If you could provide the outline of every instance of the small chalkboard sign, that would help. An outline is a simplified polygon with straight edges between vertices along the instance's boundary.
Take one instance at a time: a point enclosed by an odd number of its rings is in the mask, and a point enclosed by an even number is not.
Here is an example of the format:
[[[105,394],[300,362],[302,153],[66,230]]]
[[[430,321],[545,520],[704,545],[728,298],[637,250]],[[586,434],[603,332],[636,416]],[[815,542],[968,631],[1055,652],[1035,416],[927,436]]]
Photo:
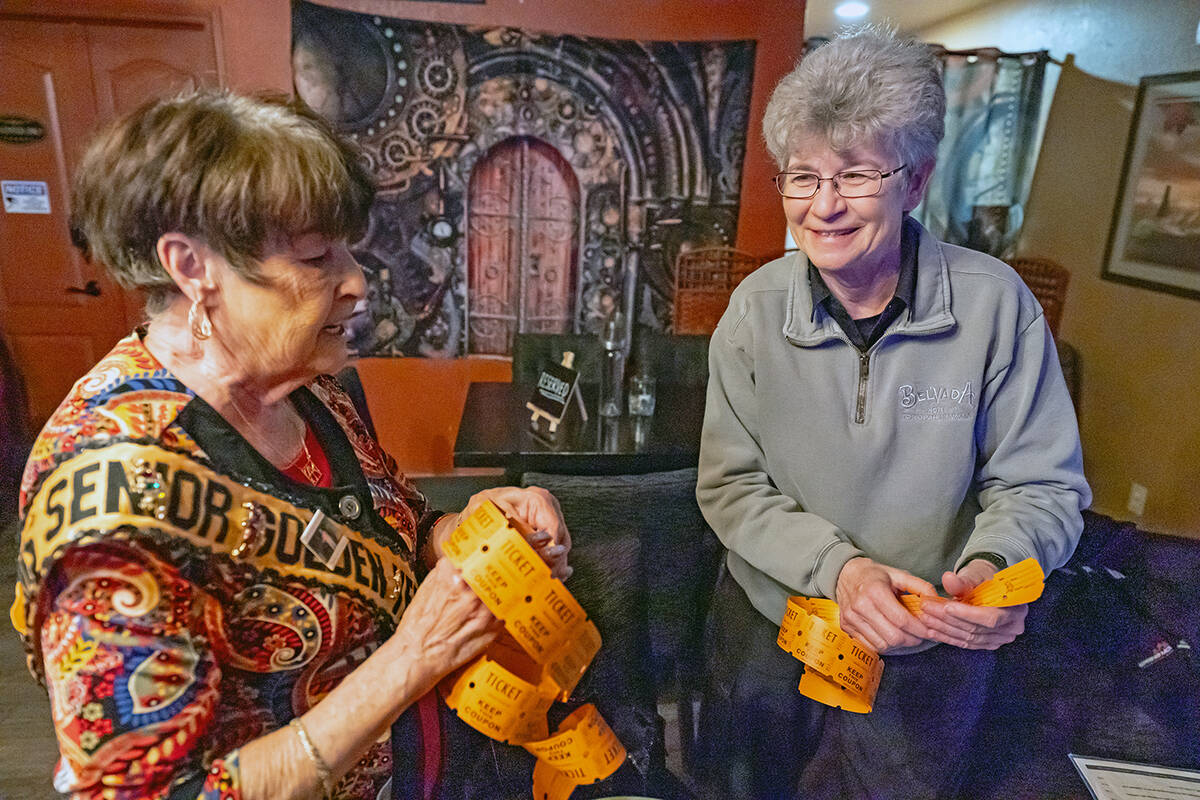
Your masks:
[[[549,364],[540,372],[533,396],[525,405],[532,413],[530,422],[535,433],[552,438],[557,434],[559,427],[567,416],[572,405],[578,407],[582,420],[586,422],[587,414],[583,401],[578,389],[578,374],[573,368],[574,352],[566,351],[561,364]]]

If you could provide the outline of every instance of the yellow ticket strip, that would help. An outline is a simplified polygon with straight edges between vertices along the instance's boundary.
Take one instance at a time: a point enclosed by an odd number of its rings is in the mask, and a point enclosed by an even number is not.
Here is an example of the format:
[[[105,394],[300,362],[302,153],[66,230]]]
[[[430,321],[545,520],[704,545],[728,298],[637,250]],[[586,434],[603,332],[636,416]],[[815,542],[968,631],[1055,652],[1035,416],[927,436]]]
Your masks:
[[[802,694],[821,703],[857,713],[868,713],[872,708],[883,670],[882,658],[872,649],[840,629],[838,605],[827,599],[792,596],[788,600],[777,641],[778,645],[805,665],[798,688]],[[990,579],[976,586],[959,600],[977,606],[1003,607],[1028,603],[1040,597],[1044,586],[1044,573],[1036,560],[1030,558],[998,572]],[[926,602],[946,602],[947,598],[903,594],[899,600],[915,616]]]
[[[798,689],[802,694],[825,704],[860,713],[870,712],[882,673],[882,661],[876,652],[844,632],[839,626],[839,608],[835,602],[827,599],[791,596],[788,602],[777,640],[779,646],[805,664]]]
[[[626,751],[594,706],[588,704],[574,711],[551,736],[545,714],[555,701],[567,699],[602,644],[598,630],[560,580],[553,578],[547,565],[526,541],[521,523],[507,517],[492,502],[486,502],[459,525],[444,546],[444,554],[459,568],[466,583],[504,624],[506,633],[478,659],[447,680],[444,690],[445,701],[468,725],[494,739],[523,747],[538,758],[533,776],[536,800],[565,800],[578,785],[589,784],[611,776],[625,759]]]
[[[970,590],[958,600],[971,605],[993,607],[1005,607],[1033,602],[1041,596],[1044,586],[1044,573],[1038,562],[1031,557],[996,573],[991,579]],[[898,599],[914,615],[918,615],[924,602],[944,602],[949,598],[904,594]]]

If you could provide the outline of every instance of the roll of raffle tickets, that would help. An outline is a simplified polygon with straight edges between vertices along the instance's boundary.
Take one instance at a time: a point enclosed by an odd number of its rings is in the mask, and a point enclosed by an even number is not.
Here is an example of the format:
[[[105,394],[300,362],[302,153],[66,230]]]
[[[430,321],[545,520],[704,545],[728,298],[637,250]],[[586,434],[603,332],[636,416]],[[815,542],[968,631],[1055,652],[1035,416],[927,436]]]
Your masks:
[[[608,778],[625,760],[626,750],[592,704],[583,705],[568,716],[551,736],[545,714],[556,700],[566,700],[602,644],[599,633],[582,608],[524,538],[522,523],[507,517],[489,500],[462,521],[444,546],[444,553],[460,570],[465,581],[492,612],[504,622],[505,633],[477,660],[446,679],[442,687],[445,701],[471,727],[496,740],[523,747],[538,758],[533,775],[534,800],[563,800],[578,786]]]
[[[805,665],[798,688],[802,694],[821,703],[857,713],[868,713],[872,708],[883,670],[883,661],[874,650],[844,632],[839,626],[839,609],[835,602],[827,599],[792,596],[788,600],[777,641],[778,645]],[[976,606],[1004,607],[1029,603],[1041,596],[1044,584],[1044,574],[1037,560],[1030,558],[998,572],[990,579],[978,585],[958,600]],[[948,598],[903,594],[899,601],[914,615],[919,614],[923,603],[946,602]]]

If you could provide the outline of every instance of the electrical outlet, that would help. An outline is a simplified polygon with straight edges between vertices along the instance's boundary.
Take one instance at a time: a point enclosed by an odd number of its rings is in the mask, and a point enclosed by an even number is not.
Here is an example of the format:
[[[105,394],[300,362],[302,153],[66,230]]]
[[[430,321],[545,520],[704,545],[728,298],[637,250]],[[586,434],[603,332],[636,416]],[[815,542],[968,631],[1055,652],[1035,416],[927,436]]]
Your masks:
[[[1136,482],[1132,482],[1130,492],[1127,504],[1127,509],[1132,513],[1140,517],[1144,512],[1148,491],[1146,487]]]

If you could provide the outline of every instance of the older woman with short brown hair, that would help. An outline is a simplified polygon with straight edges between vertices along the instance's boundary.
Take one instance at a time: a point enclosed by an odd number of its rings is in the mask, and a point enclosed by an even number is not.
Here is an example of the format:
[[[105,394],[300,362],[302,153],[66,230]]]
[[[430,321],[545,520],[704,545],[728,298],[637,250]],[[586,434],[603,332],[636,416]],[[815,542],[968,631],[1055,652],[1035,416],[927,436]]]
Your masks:
[[[28,463],[20,496],[23,522],[18,611],[34,672],[47,686],[62,756],[54,779],[57,790],[79,797],[370,798],[385,796],[393,768],[387,733],[398,716],[421,708],[411,766],[396,771],[398,796],[435,791],[441,779],[439,707],[430,691],[441,678],[479,654],[498,632],[497,623],[440,552],[459,515],[436,513],[371,437],[331,374],[347,363],[346,324],[365,292],[364,275],[347,248],[364,230],[374,188],[354,149],[312,111],[286,98],[249,98],[222,91],[202,91],[143,106],[99,135],[81,161],[73,199],[73,228],[78,243],[122,284],[146,292],[149,323],[119,343],[72,391],[41,432]],[[530,538],[559,578],[567,575],[568,534],[554,499],[542,490],[505,488],[474,496],[468,508],[490,498],[535,529]]]

